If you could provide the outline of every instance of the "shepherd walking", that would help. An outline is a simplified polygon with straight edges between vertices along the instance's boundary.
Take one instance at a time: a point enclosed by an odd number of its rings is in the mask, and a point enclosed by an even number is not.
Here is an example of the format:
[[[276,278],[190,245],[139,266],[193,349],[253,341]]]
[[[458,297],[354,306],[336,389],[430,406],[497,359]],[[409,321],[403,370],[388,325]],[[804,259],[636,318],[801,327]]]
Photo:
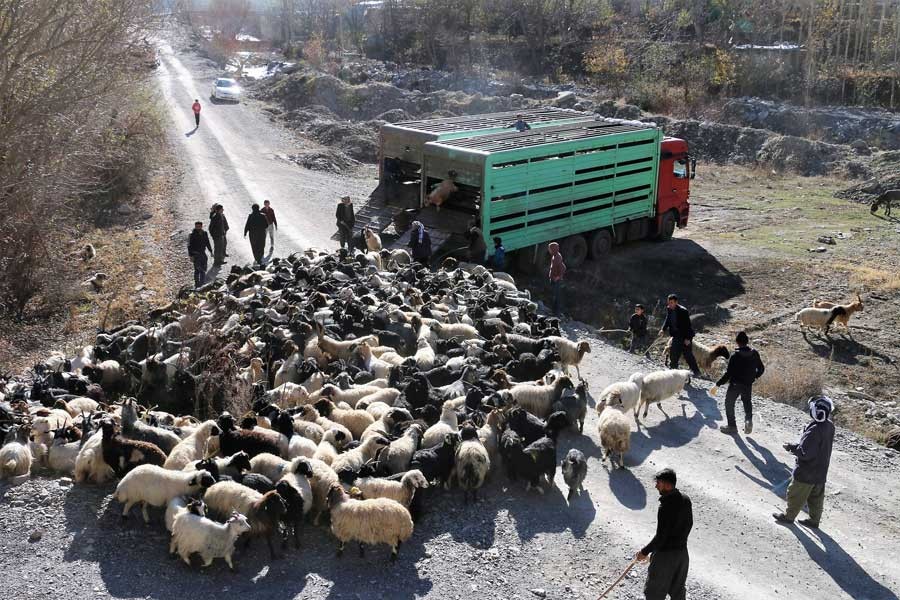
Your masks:
[[[193,104],[192,109],[195,119],[195,129],[199,128],[201,108],[202,108],[200,103],[198,99],[195,99]]]
[[[666,468],[657,473],[655,477],[655,486],[660,494],[656,534],[649,544],[637,553],[635,558],[640,561],[650,560],[644,591],[646,600],[664,600],[667,595],[673,600],[684,600],[686,596],[686,582],[689,566],[689,556],[687,548],[687,540],[693,526],[692,505],[690,498],[682,493],[676,488],[677,478],[674,470]]]
[[[745,331],[741,331],[736,335],[737,350],[731,355],[725,372],[710,391],[713,396],[713,391],[719,386],[728,383],[728,389],[726,393],[725,404],[727,423],[725,427],[720,428],[720,432],[727,434],[737,433],[735,413],[735,402],[739,396],[743,403],[745,422],[744,432],[748,435],[753,432],[752,407],[752,384],[763,375],[765,368],[758,352],[749,346],[749,338]]]
[[[194,267],[194,282],[195,288],[201,287],[205,282],[206,273],[208,261],[206,251],[213,252],[207,232],[203,230],[203,223],[200,221],[196,221],[194,230],[190,233],[188,241],[188,252]]]
[[[266,233],[269,225],[266,216],[262,213],[258,204],[253,204],[251,213],[248,217],[245,225],[244,234],[245,239],[249,235],[250,243],[255,263],[261,265],[263,264],[266,237]]]
[[[271,254],[274,250],[275,232],[278,226],[274,210],[270,205],[270,200],[264,200],[264,206],[261,210],[267,220],[267,232],[270,242],[269,253]]]
[[[666,319],[659,333],[660,335],[667,329],[671,337],[670,364],[670,369],[677,369],[682,355],[696,378],[701,374],[692,350],[692,340],[695,334],[692,325],[688,309],[678,303],[678,296],[670,293],[667,299],[667,314]]]
[[[561,293],[562,281],[566,272],[566,267],[557,242],[551,242],[548,246],[548,251],[550,255],[550,266],[548,276],[552,294],[553,312],[554,316],[559,316],[561,308]]]
[[[342,249],[346,246],[349,250],[352,242],[353,228],[355,224],[355,217],[353,204],[350,196],[343,196],[340,203],[337,205],[336,214],[336,221],[339,233],[340,245]]]
[[[214,204],[210,214],[209,233],[212,237],[214,246],[214,265],[220,265],[226,262],[227,250],[226,234],[229,229],[227,219],[224,214],[224,207],[220,204]]]

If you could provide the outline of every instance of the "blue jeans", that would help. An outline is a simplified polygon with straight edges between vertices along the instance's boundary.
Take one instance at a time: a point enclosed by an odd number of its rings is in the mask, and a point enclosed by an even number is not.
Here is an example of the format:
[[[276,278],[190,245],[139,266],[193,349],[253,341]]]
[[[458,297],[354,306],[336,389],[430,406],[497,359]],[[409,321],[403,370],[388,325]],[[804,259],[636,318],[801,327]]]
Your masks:
[[[561,281],[552,281],[551,279],[550,283],[552,296],[552,306],[554,316],[559,316],[561,308]]]

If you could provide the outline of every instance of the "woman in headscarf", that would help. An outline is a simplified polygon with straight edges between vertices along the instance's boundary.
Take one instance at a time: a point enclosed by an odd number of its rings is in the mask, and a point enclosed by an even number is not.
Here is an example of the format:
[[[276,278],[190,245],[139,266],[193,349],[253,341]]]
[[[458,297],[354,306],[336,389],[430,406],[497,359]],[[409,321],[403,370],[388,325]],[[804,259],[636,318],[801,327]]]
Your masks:
[[[269,225],[266,216],[261,212],[258,204],[253,204],[251,213],[248,217],[246,223],[244,233],[245,239],[249,233],[251,247],[255,263],[262,265],[265,247],[266,233]]]
[[[431,254],[431,244],[430,237],[423,224],[418,221],[414,221],[411,225],[411,232],[409,244],[413,260],[421,263],[427,266],[429,262]]]

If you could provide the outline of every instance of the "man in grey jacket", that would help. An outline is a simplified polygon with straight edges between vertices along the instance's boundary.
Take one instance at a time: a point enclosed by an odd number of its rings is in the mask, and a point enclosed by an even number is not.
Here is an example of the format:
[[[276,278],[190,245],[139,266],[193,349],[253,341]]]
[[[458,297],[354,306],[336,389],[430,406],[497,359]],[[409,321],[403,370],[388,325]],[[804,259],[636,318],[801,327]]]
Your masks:
[[[784,448],[796,456],[796,464],[787,492],[787,507],[785,512],[772,514],[776,521],[782,524],[792,524],[804,505],[808,504],[810,518],[799,520],[801,524],[811,528],[818,528],[823,511],[825,487],[835,432],[835,427],[831,419],[833,408],[833,401],[825,396],[816,396],[809,399],[808,405],[813,421],[806,426],[798,444],[785,444]]]

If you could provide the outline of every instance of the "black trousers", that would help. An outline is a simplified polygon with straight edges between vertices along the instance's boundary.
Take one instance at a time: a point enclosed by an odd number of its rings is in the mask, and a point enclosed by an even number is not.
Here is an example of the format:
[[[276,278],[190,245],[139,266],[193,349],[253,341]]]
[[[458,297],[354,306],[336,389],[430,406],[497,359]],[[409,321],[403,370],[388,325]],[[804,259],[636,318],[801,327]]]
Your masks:
[[[638,352],[642,352],[646,349],[647,343],[648,334],[645,332],[641,334],[632,333],[632,337],[629,346],[629,352],[634,352],[636,349]]]
[[[349,248],[352,248],[352,243],[353,227],[345,223],[338,223],[339,236],[340,240],[340,247],[344,249],[345,245]]]
[[[214,261],[217,265],[223,263],[226,251],[226,238],[224,234],[220,236],[213,236],[214,254]]]
[[[736,426],[735,415],[735,402],[739,396],[743,404],[745,421],[752,421],[752,386],[731,382],[728,386],[725,399],[725,405],[727,424],[732,427]]]
[[[200,253],[194,253],[192,257],[194,269],[194,278],[195,288],[201,287],[205,282],[207,266],[207,256],[205,252]]]
[[[200,113],[195,113],[195,123],[197,127],[199,126],[200,118]]]
[[[692,350],[692,346],[684,346],[684,338],[673,337],[670,355],[670,369],[677,369],[681,358],[684,357],[689,367],[695,375],[699,374],[700,370],[698,366]]]
[[[689,566],[689,559],[688,550],[682,550],[659,551],[652,554],[644,590],[646,600],[665,600],[667,595],[673,600],[686,600],[686,582]]]

